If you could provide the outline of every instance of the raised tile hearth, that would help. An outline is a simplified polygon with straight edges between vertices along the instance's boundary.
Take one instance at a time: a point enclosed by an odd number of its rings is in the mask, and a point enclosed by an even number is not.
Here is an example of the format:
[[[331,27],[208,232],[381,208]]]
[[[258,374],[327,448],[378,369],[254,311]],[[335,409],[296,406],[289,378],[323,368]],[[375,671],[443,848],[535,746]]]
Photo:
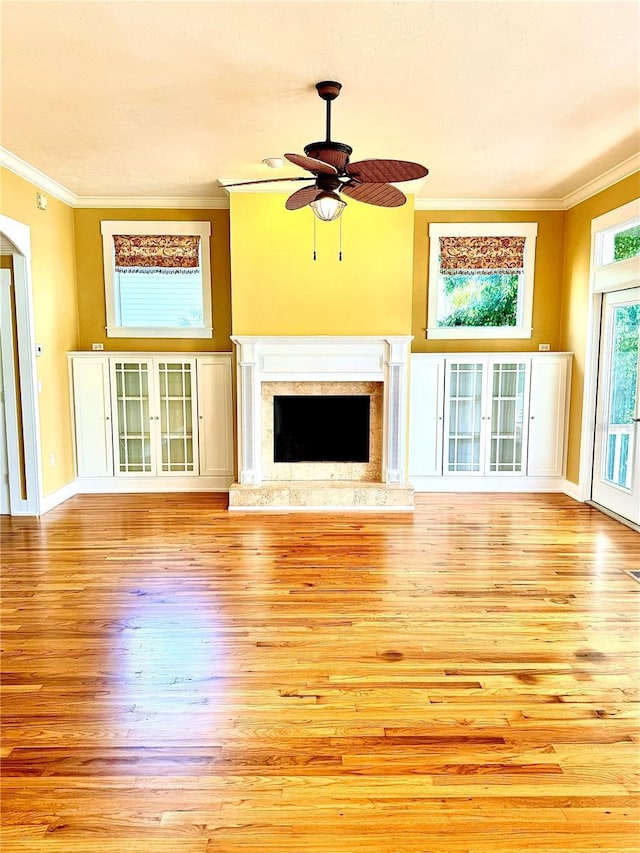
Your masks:
[[[238,482],[232,485],[229,495],[229,510],[408,510],[413,510],[413,490],[407,480],[406,453],[409,336],[313,337],[234,337],[238,361]],[[274,398],[308,396],[316,398],[361,395],[369,398],[368,461],[274,461]],[[367,445],[363,444],[361,459],[366,460]],[[367,441],[365,431],[359,441]]]
[[[374,509],[392,511],[414,511],[414,499],[413,488],[408,485],[389,485],[381,483],[358,481],[320,481],[300,481],[265,482],[260,486],[241,485],[236,483],[231,486],[229,494],[229,509],[267,511],[287,510],[294,511],[340,510],[367,511]]]

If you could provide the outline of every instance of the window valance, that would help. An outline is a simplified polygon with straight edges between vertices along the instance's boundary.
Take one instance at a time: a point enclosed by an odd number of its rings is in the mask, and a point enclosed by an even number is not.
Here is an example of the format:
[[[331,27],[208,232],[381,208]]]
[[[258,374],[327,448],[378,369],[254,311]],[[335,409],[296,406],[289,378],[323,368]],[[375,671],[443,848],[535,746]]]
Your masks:
[[[460,275],[480,272],[493,273],[521,273],[524,269],[525,236],[440,236],[440,273],[450,275]]]
[[[196,273],[200,266],[200,237],[196,235],[113,235],[115,254],[115,267],[118,272],[133,272],[176,273],[187,274],[191,272]]]

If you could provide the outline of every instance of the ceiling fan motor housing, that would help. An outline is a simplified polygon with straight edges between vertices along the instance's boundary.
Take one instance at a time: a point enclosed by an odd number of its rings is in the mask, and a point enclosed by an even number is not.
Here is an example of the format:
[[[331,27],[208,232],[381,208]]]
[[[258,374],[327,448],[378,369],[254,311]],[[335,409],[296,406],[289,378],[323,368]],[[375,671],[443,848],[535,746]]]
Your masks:
[[[334,166],[340,172],[345,169],[353,149],[347,144],[327,140],[320,142],[314,142],[309,144],[304,147],[304,151],[307,156],[317,159]]]

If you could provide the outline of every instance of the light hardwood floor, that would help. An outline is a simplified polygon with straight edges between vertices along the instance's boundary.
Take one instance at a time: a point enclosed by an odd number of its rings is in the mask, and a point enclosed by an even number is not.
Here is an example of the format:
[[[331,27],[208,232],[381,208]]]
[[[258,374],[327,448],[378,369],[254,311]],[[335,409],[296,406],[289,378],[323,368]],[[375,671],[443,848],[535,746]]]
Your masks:
[[[637,721],[640,585],[623,571],[640,567],[640,535],[564,496],[418,495],[416,515],[229,515],[223,495],[76,497],[39,520],[3,519],[3,853],[438,853],[638,851],[639,750]]]

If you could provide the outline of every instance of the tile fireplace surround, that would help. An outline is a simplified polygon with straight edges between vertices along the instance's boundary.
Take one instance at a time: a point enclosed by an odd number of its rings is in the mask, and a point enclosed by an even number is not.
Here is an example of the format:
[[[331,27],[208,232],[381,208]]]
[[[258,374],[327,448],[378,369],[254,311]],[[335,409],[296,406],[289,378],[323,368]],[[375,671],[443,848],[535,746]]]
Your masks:
[[[374,511],[412,511],[414,507],[413,489],[408,482],[406,457],[408,373],[411,336],[383,336],[331,337],[319,336],[263,337],[233,336],[237,357],[238,452],[238,482],[231,485],[228,509],[244,511]],[[273,397],[277,394],[337,395],[354,393],[371,395],[370,463],[339,463],[327,462],[275,463],[273,455]]]

